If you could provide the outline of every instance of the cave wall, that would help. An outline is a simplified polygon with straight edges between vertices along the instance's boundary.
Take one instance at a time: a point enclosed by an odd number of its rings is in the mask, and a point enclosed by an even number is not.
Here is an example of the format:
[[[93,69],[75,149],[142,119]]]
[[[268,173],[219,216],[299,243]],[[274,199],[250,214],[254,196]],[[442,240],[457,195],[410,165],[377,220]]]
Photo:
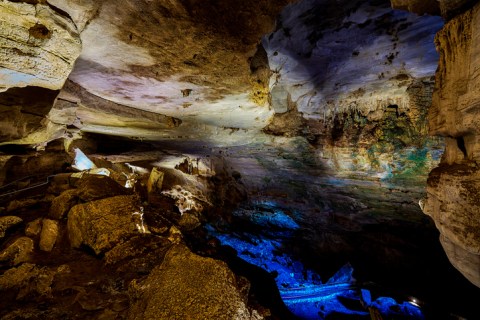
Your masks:
[[[467,278],[476,285],[480,287],[480,204],[479,200],[480,190],[480,169],[478,165],[480,158],[479,128],[480,119],[480,3],[450,20],[437,35],[435,42],[440,55],[440,60],[437,72],[432,106],[429,112],[430,134],[446,137],[446,147],[440,165],[430,173],[427,190],[428,195],[423,207],[424,212],[433,218],[441,234],[440,241],[451,263]]]

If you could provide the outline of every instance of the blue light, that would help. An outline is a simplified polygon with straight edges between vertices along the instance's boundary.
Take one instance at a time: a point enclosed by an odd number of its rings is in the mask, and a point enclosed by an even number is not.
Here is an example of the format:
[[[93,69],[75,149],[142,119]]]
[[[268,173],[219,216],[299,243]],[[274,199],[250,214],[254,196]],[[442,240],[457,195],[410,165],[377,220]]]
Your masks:
[[[288,309],[296,316],[301,319],[324,319],[330,315],[348,315],[361,317],[369,317],[371,310],[375,310],[385,317],[399,316],[399,318],[424,320],[424,318],[419,307],[407,302],[397,303],[394,299],[387,297],[380,297],[372,301],[372,296],[369,290],[358,285],[353,277],[353,268],[349,263],[338,270],[326,283],[322,283],[320,276],[312,270],[306,268],[301,262],[294,259],[283,251],[283,242],[293,236],[293,231],[299,228],[293,217],[284,211],[290,212],[270,201],[255,202],[253,208],[241,209],[234,213],[236,217],[249,222],[253,226],[261,226],[262,234],[236,230],[224,233],[218,231],[211,225],[207,225],[206,228],[210,235],[219,239],[221,243],[235,249],[241,259],[260,267],[273,274],[277,275],[275,279],[280,295]]]

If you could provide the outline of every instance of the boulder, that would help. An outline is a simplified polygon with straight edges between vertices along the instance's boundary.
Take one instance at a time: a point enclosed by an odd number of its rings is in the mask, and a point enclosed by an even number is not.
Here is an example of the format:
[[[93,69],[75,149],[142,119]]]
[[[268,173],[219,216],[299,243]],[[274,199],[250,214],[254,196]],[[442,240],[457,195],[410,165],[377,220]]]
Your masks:
[[[96,175],[84,174],[81,179],[77,183],[78,191],[78,195],[79,199],[86,202],[120,195],[125,195],[130,194],[130,191],[119,184],[109,177],[100,175]]]
[[[55,220],[47,219],[43,219],[42,226],[42,230],[40,235],[40,239],[39,246],[40,250],[50,252],[53,248],[56,242],[58,236],[59,230],[58,222]]]
[[[39,235],[42,229],[42,218],[38,218],[28,223],[25,229],[25,234],[27,237],[31,237],[33,238]]]
[[[78,248],[83,245],[85,245],[93,249],[96,254],[100,254],[109,250],[115,246],[123,242],[132,236],[140,233],[137,227],[138,213],[140,211],[136,196],[116,196],[83,204],[79,204],[73,207],[68,214],[68,221],[67,225],[70,242],[72,247]]]
[[[162,264],[156,267],[144,281],[145,285],[137,285],[135,289],[131,286],[131,292],[132,296],[138,297],[130,309],[128,316],[130,320],[140,319],[144,320],[157,319],[261,319],[256,312],[250,313],[242,299],[233,273],[224,262],[198,256],[194,254],[184,245],[175,245],[168,251]]]
[[[3,275],[0,275],[0,292],[8,290],[15,290],[17,293],[17,300],[20,300],[25,297],[30,297],[34,296],[47,297],[51,297],[51,287],[55,273],[54,271],[49,270],[45,267],[40,267],[30,263],[23,263],[21,266],[7,270]]]
[[[66,216],[69,210],[77,203],[78,199],[78,194],[77,196],[78,191],[75,189],[70,189],[72,190],[67,190],[60,194],[60,195],[53,199],[48,216],[51,218],[59,220]]]
[[[15,266],[25,262],[29,261],[32,253],[34,249],[34,243],[32,239],[27,237],[21,237],[16,240],[0,253],[0,263],[4,263]]]
[[[0,217],[0,239],[4,238],[6,234],[7,230],[23,222],[24,221],[20,218],[15,216],[2,216],[4,217]]]

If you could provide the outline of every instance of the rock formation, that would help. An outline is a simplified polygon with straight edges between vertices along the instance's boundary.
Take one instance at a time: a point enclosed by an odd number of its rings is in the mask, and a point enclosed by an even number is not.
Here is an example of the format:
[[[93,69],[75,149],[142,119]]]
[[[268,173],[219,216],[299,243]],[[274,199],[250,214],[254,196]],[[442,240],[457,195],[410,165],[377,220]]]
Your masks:
[[[480,4],[472,0],[301,0],[198,1],[194,0],[0,0],[0,292],[6,296],[0,302],[0,318],[84,318],[115,319],[226,318],[253,319],[290,317],[283,310],[272,279],[279,274],[262,272],[237,260],[248,252],[232,253],[211,236],[228,230],[254,243],[264,232],[279,243],[272,247],[272,257],[292,269],[296,280],[313,275],[297,265],[295,258],[329,277],[348,261],[361,279],[422,293],[441,307],[449,299],[464,307],[463,297],[480,293],[457,272],[444,277],[445,288],[424,293],[452,268],[441,251],[436,226],[440,233],[440,241],[452,264],[480,288],[479,161],[480,151],[478,108],[480,104]],[[245,221],[250,219],[259,222],[255,227]]]

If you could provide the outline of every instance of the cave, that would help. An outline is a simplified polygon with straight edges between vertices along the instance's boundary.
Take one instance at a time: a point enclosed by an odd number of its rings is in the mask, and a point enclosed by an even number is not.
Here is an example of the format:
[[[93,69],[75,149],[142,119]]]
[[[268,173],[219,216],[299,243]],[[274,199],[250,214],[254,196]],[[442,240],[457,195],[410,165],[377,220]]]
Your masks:
[[[226,0],[0,0],[0,294],[0,319],[375,319],[479,319],[480,283],[480,114],[480,19],[480,2],[473,0]]]

